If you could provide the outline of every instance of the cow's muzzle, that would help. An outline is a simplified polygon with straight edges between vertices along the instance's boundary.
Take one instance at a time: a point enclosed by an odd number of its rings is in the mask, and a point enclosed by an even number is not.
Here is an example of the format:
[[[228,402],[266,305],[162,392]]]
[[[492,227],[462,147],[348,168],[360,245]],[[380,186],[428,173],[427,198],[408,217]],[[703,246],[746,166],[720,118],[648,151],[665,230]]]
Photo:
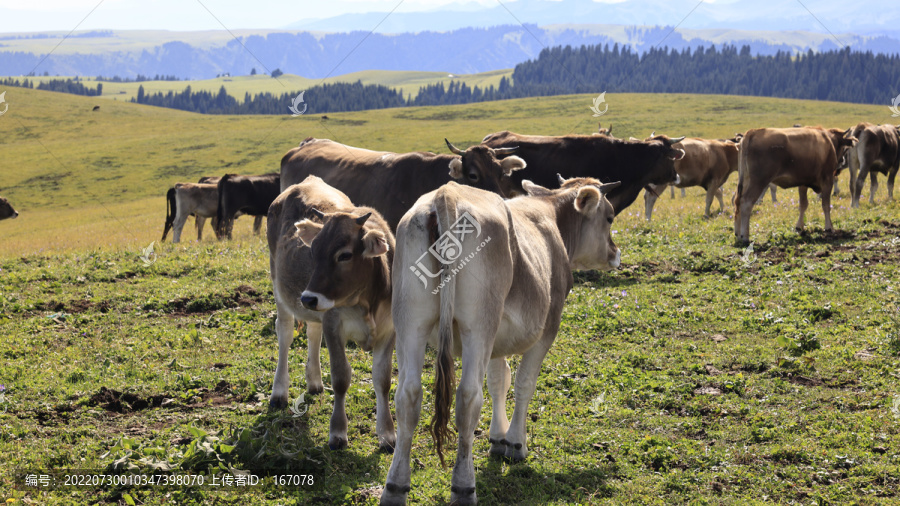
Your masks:
[[[614,260],[610,262],[610,266],[614,269],[618,269],[621,265],[621,249],[617,247]]]
[[[307,309],[317,311],[325,311],[334,307],[334,301],[316,292],[304,291],[301,295],[300,300],[301,304]]]

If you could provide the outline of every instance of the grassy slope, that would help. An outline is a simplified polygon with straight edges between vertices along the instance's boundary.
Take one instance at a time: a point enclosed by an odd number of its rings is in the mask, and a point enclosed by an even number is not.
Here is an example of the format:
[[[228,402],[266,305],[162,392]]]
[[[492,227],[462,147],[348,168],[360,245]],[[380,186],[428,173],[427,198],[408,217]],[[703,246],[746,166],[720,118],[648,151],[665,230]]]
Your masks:
[[[162,245],[156,264],[144,266],[137,250],[159,236],[165,187],[175,181],[228,170],[255,172],[274,169],[283,151],[307,135],[331,136],[348,143],[393,150],[441,149],[443,135],[462,145],[476,142],[486,133],[507,128],[533,133],[587,132],[594,129],[587,96],[536,99],[465,106],[335,114],[325,130],[318,118],[210,117],[122,104],[104,105],[101,113],[90,113],[91,99],[27,91],[8,97],[11,112],[0,118],[4,160],[17,170],[3,172],[3,194],[18,204],[22,218],[0,223],[4,236],[0,258],[0,384],[7,386],[0,412],[0,496],[51,504],[119,501],[123,496],[116,490],[44,493],[22,490],[9,478],[12,468],[102,468],[129,451],[109,449],[126,436],[132,461],[156,454],[198,470],[217,455],[240,467],[287,464],[316,477],[314,486],[255,489],[247,493],[149,490],[129,492],[143,504],[208,504],[372,503],[372,488],[382,486],[391,456],[374,453],[374,397],[368,382],[371,356],[351,346],[354,381],[348,396],[351,448],[339,454],[325,450],[331,402],[329,393],[308,400],[309,412],[300,418],[264,412],[274,368],[273,304],[264,242],[246,233],[233,243]],[[483,503],[751,504],[771,502],[896,503],[900,486],[900,422],[890,410],[900,372],[900,342],[897,257],[900,205],[884,202],[883,184],[877,205],[850,212],[846,197],[835,201],[835,236],[821,233],[821,209],[811,200],[809,234],[791,232],[796,217],[795,192],[781,192],[781,204],[762,203],[751,224],[757,252],[745,258],[732,246],[731,213],[704,221],[700,193],[658,201],[652,225],[644,222],[637,204],[616,218],[616,240],[623,250],[624,269],[611,274],[580,273],[569,297],[560,334],[543,367],[529,415],[530,460],[515,466],[487,459],[489,407],[485,406],[475,448],[479,497]],[[847,125],[861,119],[884,121],[882,108],[798,101],[706,96],[612,95],[607,118],[621,135],[644,135],[652,129],[677,134],[721,136],[759,124],[788,125],[796,122]],[[440,469],[425,427],[432,400],[426,387],[423,422],[415,439],[412,502],[447,501],[451,473]],[[226,436],[248,430],[249,444],[228,455],[223,448],[201,459],[184,457],[193,427]],[[304,390],[305,335],[301,332],[292,355],[292,399]],[[777,337],[817,341],[822,347],[794,361]],[[71,172],[58,187],[36,177]],[[118,405],[101,387],[133,394]],[[698,393],[705,386],[722,394]]]
[[[277,95],[289,92],[296,92],[325,83],[329,84],[338,82],[353,83],[360,81],[364,84],[378,84],[401,90],[405,97],[416,95],[421,87],[442,82],[447,86],[452,80],[464,82],[471,87],[478,86],[486,88],[492,85],[497,88],[502,77],[512,78],[512,69],[508,69],[475,74],[451,76],[447,73],[437,72],[407,71],[388,71],[374,70],[357,72],[321,79],[312,79],[290,74],[286,74],[276,79],[263,75],[226,77],[205,80],[183,81],[151,81],[136,83],[103,82],[103,93],[102,98],[128,101],[137,96],[138,87],[142,85],[147,93],[168,92],[182,92],[189,84],[193,91],[207,91],[216,93],[223,85],[230,94],[242,102],[245,94],[271,93]],[[83,81],[86,86],[95,88],[97,83],[92,77]],[[64,78],[51,76],[33,78],[42,81]]]

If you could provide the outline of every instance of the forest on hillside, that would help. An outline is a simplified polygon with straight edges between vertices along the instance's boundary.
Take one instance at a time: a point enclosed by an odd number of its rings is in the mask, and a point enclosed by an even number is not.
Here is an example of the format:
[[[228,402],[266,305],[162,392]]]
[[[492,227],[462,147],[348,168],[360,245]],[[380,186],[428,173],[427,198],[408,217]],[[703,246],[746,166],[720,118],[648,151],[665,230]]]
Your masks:
[[[188,85],[183,92],[147,93],[140,87],[134,102],[209,114],[287,114],[296,97],[304,91],[305,113],[315,114],[408,106],[445,105],[530,97],[585,93],[684,93],[737,95],[805,99],[872,104],[889,104],[900,84],[900,56],[857,52],[847,49],[817,53],[811,52],[794,55],[784,51],[770,56],[752,56],[749,46],[686,50],[652,49],[642,54],[616,46],[557,47],[542,50],[538,58],[516,65],[511,79],[502,78],[498,87],[481,88],[453,80],[447,87],[442,83],[421,87],[415,97],[382,85],[364,85],[360,82],[326,84],[279,95],[270,93],[246,94],[240,102],[223,87],[216,93],[192,90]],[[36,88],[86,95],[100,95],[102,84],[93,89],[74,80],[54,80],[39,84]],[[23,83],[9,78],[0,84],[33,87],[27,78]]]

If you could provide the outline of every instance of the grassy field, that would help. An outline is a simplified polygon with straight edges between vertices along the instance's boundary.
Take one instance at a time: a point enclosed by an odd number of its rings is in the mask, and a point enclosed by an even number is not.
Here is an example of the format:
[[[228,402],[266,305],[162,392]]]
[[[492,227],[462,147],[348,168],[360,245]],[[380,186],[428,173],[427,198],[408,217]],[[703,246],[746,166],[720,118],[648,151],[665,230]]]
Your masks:
[[[350,448],[338,453],[326,448],[332,393],[304,398],[300,416],[266,411],[275,365],[274,309],[264,240],[251,235],[245,219],[235,241],[158,245],[147,263],[138,256],[161,233],[165,189],[174,182],[229,171],[251,173],[275,170],[283,152],[310,135],[378,149],[443,151],[444,135],[458,145],[477,143],[486,133],[505,129],[548,134],[594,131],[588,95],[458,106],[333,114],[328,122],[306,117],[213,117],[118,103],[90,112],[95,100],[13,88],[6,96],[11,108],[0,120],[4,167],[0,190],[21,213],[20,219],[0,222],[0,354],[0,499],[39,504],[133,503],[140,504],[369,504],[375,502],[392,457],[376,452],[370,354],[349,347],[355,377],[348,396]],[[483,504],[825,504],[896,504],[900,499],[900,260],[900,205],[886,202],[883,183],[876,204],[850,210],[844,175],[833,215],[836,233],[823,233],[821,208],[811,200],[807,234],[794,233],[796,191],[781,191],[778,204],[762,202],[751,223],[754,251],[733,248],[732,211],[703,220],[701,190],[657,201],[652,224],[644,221],[640,199],[614,222],[616,241],[623,250],[623,268],[610,274],[578,273],[559,335],[545,362],[529,412],[529,460],[516,465],[487,458],[488,404],[475,442],[477,493]],[[649,131],[718,137],[759,125],[821,124],[847,127],[859,120],[888,121],[887,108],[802,101],[683,95],[607,95],[611,111],[601,119],[620,135],[645,136]],[[174,468],[197,473],[224,468],[311,475],[314,483],[291,487],[271,481],[244,489],[83,487],[45,492],[25,488],[19,472],[54,469],[114,470]],[[441,470],[423,420],[414,444],[411,503],[429,504],[449,499],[450,469]],[[291,359],[293,400],[304,391],[305,333],[300,329]],[[426,391],[422,411],[431,411],[431,395]]]
[[[476,86],[486,88],[492,85],[497,88],[502,77],[512,78],[513,69],[507,69],[476,74],[456,75],[439,72],[413,71],[362,71],[321,79],[312,79],[287,73],[275,79],[265,75],[224,77],[202,80],[178,81],[114,82],[100,81],[103,85],[102,98],[121,101],[129,101],[137,96],[138,89],[141,85],[147,93],[167,92],[172,91],[180,94],[188,85],[195,91],[207,91],[215,93],[223,86],[231,96],[242,102],[246,93],[253,95],[261,93],[271,93],[278,96],[284,93],[301,91],[318,85],[338,83],[353,83],[360,81],[365,85],[374,84],[387,86],[402,91],[405,99],[411,95],[415,97],[421,87],[431,84],[444,83],[446,87],[452,81],[461,81],[472,87]],[[82,79],[84,85],[95,89],[98,82],[93,78]],[[58,76],[44,77],[39,76],[32,78],[37,81],[45,81],[67,78]]]

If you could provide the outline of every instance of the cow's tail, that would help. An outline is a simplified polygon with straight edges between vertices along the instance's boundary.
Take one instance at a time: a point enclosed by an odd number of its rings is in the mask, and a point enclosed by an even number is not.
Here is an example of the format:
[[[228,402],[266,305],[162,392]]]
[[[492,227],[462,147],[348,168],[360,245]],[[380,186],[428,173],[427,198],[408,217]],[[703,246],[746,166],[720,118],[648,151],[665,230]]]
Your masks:
[[[217,238],[221,239],[226,236],[230,220],[226,216],[226,203],[225,190],[226,183],[230,178],[232,174],[227,174],[222,176],[217,185],[217,199],[218,197],[215,225]]]
[[[165,241],[169,231],[173,226],[175,217],[177,212],[176,195],[176,191],[174,187],[168,190],[166,195],[167,203],[167,212],[163,235],[162,234],[161,242]]]
[[[735,212],[735,217],[739,213],[738,207],[743,196],[743,193],[745,178],[749,177],[748,156],[750,150],[749,143],[752,136],[745,134],[739,145],[738,152],[739,156],[738,161],[738,186],[735,194],[734,203],[736,207]]]
[[[430,425],[430,429],[441,464],[445,466],[443,452],[445,444],[453,438],[449,425],[455,382],[455,367],[452,352],[455,290],[456,286],[455,276],[448,276],[448,265],[443,265],[442,278],[440,282],[440,309],[438,343],[435,366],[435,380],[433,392],[435,409]],[[447,199],[448,195],[443,192],[438,192],[434,202],[438,228],[438,236],[447,231],[457,219],[457,208],[455,199]]]

